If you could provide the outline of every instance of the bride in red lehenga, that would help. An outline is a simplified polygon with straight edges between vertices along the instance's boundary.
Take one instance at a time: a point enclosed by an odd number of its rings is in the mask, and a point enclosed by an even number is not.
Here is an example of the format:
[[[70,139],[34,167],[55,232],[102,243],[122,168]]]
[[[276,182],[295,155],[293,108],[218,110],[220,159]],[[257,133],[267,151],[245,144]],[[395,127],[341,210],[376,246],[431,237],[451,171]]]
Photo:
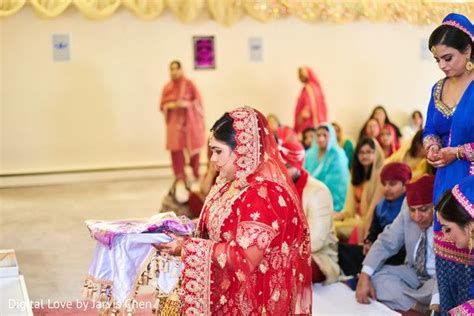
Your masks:
[[[212,150],[211,161],[219,172],[219,176],[206,200],[194,238],[176,237],[172,242],[156,246],[162,251],[181,256],[184,263],[183,278],[181,291],[182,315],[310,315],[312,295],[311,280],[310,243],[308,226],[294,187],[281,160],[276,143],[265,118],[260,112],[248,107],[242,107],[225,114],[211,128],[210,146]]]

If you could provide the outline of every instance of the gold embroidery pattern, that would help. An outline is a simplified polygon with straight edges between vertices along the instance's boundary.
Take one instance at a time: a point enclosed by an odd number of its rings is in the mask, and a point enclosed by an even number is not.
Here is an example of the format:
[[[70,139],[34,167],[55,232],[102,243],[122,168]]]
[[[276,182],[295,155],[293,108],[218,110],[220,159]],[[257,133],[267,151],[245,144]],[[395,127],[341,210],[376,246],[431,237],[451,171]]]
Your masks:
[[[260,217],[260,215],[261,217],[260,212],[257,211],[252,213],[251,212],[250,217],[255,221],[257,221]]]
[[[212,202],[220,197],[220,193],[222,189],[230,185],[230,182],[226,179],[221,177],[217,177],[216,182],[211,188],[209,193],[206,198],[204,205],[211,205]],[[196,229],[194,236],[197,237],[204,237],[201,230],[206,226],[205,224],[209,219],[210,213],[206,207],[201,213],[199,218],[199,222]]]
[[[472,315],[472,311],[474,308],[474,299],[471,299],[471,300],[450,310],[449,311],[449,315],[463,316],[467,316]]]
[[[227,183],[219,187],[217,192],[215,191],[208,194],[214,193],[212,197],[207,200],[205,205],[210,205],[208,206],[209,212],[209,226],[207,227],[209,234],[210,239],[216,241],[221,241],[221,229],[223,226],[224,222],[229,216],[232,212],[232,206],[236,200],[240,197],[242,193],[246,191],[249,188],[247,187],[242,190],[236,188],[236,182]]]
[[[434,251],[436,255],[450,261],[458,263],[473,266],[473,255],[469,252],[467,248],[463,249],[457,248],[454,243],[443,234],[438,232],[434,237]]]
[[[457,106],[456,104],[453,108],[451,108],[444,103],[441,99],[441,94],[444,83],[446,79],[447,78],[445,78],[438,81],[434,92],[434,102],[435,106],[446,118],[450,118],[454,113]]]
[[[474,206],[462,192],[460,191],[459,187],[458,183],[457,186],[456,184],[452,190],[452,193],[455,198],[470,215],[473,219],[474,217]]]
[[[252,109],[248,107],[242,107],[230,113],[231,116],[234,120],[233,126],[236,132],[236,147],[234,150],[237,156],[235,164],[237,168],[236,175],[238,183],[238,187],[245,187],[247,184],[247,177],[255,171],[260,162],[260,146],[259,148],[260,140],[258,126],[258,121],[256,112]]]
[[[268,271],[269,267],[268,263],[265,259],[260,263],[259,268],[260,272],[264,274]]]
[[[226,254],[222,253],[219,255],[218,255],[217,259],[219,266],[223,269],[225,266],[227,259],[227,258]]]
[[[182,291],[183,315],[211,315],[210,297],[211,277],[211,259],[214,242],[202,239],[188,239],[183,246],[183,253],[184,263]]]
[[[474,161],[474,150],[470,143],[463,145],[462,147],[465,159],[472,162]]]
[[[277,234],[275,230],[269,226],[259,222],[254,222],[244,221],[239,224],[237,229],[236,240],[241,247],[245,249],[255,244],[257,245],[259,249],[263,250],[268,247],[271,242]]]

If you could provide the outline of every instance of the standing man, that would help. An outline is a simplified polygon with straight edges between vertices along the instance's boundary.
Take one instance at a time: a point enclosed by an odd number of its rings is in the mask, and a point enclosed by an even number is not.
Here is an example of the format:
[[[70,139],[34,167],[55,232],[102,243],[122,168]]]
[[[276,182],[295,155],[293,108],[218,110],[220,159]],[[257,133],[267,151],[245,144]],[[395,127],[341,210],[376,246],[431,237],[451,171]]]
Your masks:
[[[199,179],[199,160],[200,151],[205,142],[205,135],[204,112],[199,92],[191,80],[187,79],[183,74],[181,63],[175,60],[169,64],[171,81],[167,83],[163,90],[160,105],[160,111],[164,114],[167,131],[166,149],[171,152],[172,164],[173,169],[176,180],[186,182],[185,165],[185,157],[184,150],[188,153],[190,164],[192,168],[195,182]]]

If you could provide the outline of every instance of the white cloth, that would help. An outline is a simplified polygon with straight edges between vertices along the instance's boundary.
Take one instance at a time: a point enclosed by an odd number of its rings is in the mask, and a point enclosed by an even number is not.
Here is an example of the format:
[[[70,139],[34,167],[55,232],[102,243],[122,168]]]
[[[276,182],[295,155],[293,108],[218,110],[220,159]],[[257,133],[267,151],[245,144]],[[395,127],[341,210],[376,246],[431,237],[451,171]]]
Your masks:
[[[331,193],[325,184],[308,175],[307,183],[303,190],[302,198],[303,210],[307,218],[310,231],[311,243],[311,256],[326,277],[325,284],[329,284],[337,281],[340,273],[340,268],[338,264],[338,257],[337,248],[338,240],[336,236],[333,220],[333,201]]]
[[[111,249],[98,242],[95,251],[92,263],[89,268],[89,274],[88,279],[101,283],[105,281],[112,282],[112,298],[120,307],[134,294],[135,286],[137,279],[141,274],[141,270],[146,269],[146,266],[156,251],[152,244],[157,244],[170,241],[170,237],[163,233],[154,234],[152,233],[134,234],[120,235],[115,238]]]
[[[313,294],[312,315],[321,316],[330,316],[334,315],[343,316],[378,316],[382,315],[386,316],[397,315],[401,315],[386,306],[376,301],[373,301],[369,304],[360,304],[356,301],[355,294],[347,285],[338,282],[329,285],[313,284]]]

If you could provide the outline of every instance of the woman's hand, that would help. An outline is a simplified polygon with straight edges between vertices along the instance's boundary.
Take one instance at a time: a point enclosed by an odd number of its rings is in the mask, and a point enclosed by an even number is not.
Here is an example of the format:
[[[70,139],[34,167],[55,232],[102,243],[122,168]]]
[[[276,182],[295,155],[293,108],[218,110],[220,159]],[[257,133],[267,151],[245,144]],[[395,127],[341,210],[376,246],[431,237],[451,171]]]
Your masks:
[[[177,103],[172,101],[165,103],[164,106],[164,110],[166,111],[173,110],[177,108]]]
[[[157,250],[159,252],[164,254],[168,254],[174,256],[181,256],[183,243],[186,239],[185,237],[179,236],[172,233],[168,233],[166,234],[174,240],[169,241],[171,242],[157,244],[153,244],[153,245]]]
[[[191,102],[190,101],[182,100],[178,100],[176,103],[176,107],[179,108],[188,108],[191,104]]]
[[[302,111],[300,116],[302,121],[303,121],[310,118],[311,116],[311,112],[309,110],[305,109]]]
[[[439,146],[435,145],[434,145],[430,147],[427,152],[427,159],[428,163],[434,167],[433,163],[439,159]]]
[[[435,159],[430,161],[429,159],[428,161],[433,167],[438,168],[443,167],[450,164],[452,161],[456,159],[456,155],[457,149],[456,147],[447,147],[440,149],[436,156],[434,157]]]

